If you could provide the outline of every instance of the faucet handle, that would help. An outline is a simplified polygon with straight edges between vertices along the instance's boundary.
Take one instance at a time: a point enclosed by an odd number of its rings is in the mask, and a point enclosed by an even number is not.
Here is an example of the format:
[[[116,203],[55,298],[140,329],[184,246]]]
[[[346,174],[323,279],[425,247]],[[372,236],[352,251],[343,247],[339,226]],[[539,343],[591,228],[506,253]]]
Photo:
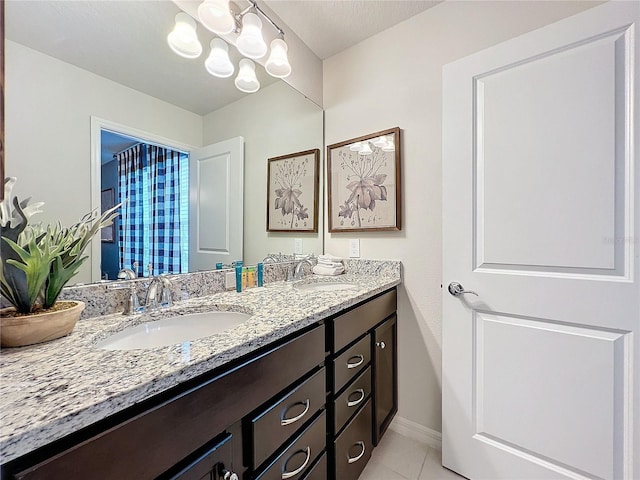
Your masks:
[[[115,283],[107,287],[108,290],[124,290],[129,289],[129,296],[125,301],[123,311],[123,315],[131,315],[139,312],[142,310],[137,293],[136,294],[135,283],[132,282],[128,284],[119,283]]]
[[[161,299],[161,303],[160,301],[162,307],[169,307],[173,305],[172,296],[170,288],[166,285],[164,285],[162,289]]]

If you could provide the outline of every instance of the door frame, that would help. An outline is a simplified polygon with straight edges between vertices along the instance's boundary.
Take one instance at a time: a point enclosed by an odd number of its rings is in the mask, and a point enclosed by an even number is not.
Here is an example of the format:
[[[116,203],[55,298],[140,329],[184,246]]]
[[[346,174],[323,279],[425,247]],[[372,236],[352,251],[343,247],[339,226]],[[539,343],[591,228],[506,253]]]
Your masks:
[[[136,138],[152,144],[158,144],[191,154],[191,152],[199,147],[181,143],[169,138],[95,116],[91,116],[90,143],[91,147],[90,158],[90,204],[91,212],[99,212],[101,205],[100,195],[101,191],[101,131],[106,130],[115,133]],[[101,242],[94,239],[91,243],[90,273],[92,282],[98,282],[101,278]]]

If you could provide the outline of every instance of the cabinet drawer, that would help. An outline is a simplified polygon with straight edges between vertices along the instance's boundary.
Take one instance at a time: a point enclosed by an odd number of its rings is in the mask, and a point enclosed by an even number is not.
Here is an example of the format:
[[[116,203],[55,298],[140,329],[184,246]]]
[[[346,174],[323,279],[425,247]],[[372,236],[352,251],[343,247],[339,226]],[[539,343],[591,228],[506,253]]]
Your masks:
[[[308,472],[301,480],[327,480],[327,455],[325,452],[310,468]]]
[[[372,421],[371,400],[368,400],[364,407],[351,421],[335,441],[335,462],[336,474],[334,478],[342,480],[356,480],[366,465],[371,455],[372,449]]]
[[[355,308],[344,314],[337,317],[333,320],[333,353],[339,351],[364,333],[368,331],[396,311],[396,290],[393,289]]]
[[[340,396],[335,399],[334,406],[335,412],[334,421],[335,433],[339,432],[348,420],[361,407],[365,404],[366,400],[370,397],[371,391],[371,368],[367,367],[352,384],[350,384]]]
[[[318,457],[323,451],[326,445],[326,413],[324,410],[313,423],[299,436],[298,436],[274,462],[270,464],[264,472],[256,478],[260,480],[299,480],[303,478],[305,473],[313,463],[314,459]]]
[[[336,358],[333,363],[334,385],[333,392],[337,393],[345,385],[357,374],[365,369],[369,363],[371,355],[370,336],[367,335]]]
[[[276,399],[273,404],[263,410],[250,421],[251,436],[253,449],[252,459],[254,468],[258,466],[264,461],[285,441],[290,437],[312,417],[325,404],[326,392],[326,380],[325,369],[323,368],[310,378],[283,396]]]

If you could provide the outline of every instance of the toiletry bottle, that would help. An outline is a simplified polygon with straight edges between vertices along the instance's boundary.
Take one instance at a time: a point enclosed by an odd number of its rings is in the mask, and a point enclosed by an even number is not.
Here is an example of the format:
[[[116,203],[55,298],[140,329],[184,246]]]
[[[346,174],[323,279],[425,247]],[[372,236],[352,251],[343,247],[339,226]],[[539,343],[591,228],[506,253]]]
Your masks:
[[[262,287],[263,285],[263,270],[264,268],[263,263],[258,263],[257,266],[257,285],[258,287]]]
[[[242,292],[243,282],[242,283],[243,271],[243,266],[239,265],[235,267],[236,277],[236,291],[238,292]]]
[[[255,267],[248,267],[248,276],[247,281],[248,287],[246,288],[252,288],[256,286],[256,276]]]

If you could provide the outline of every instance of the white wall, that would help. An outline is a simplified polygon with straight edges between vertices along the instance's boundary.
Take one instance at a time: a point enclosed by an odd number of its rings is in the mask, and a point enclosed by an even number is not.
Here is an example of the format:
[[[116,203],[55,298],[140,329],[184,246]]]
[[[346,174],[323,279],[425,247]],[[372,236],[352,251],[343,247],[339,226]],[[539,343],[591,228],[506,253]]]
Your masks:
[[[595,5],[590,2],[447,1],[324,61],[323,68],[325,119],[325,143],[330,144],[397,126],[401,127],[403,137],[402,182],[404,207],[402,231],[390,233],[326,234],[325,250],[333,254],[348,255],[348,238],[361,238],[361,256],[365,258],[384,258],[401,259],[404,267],[403,285],[399,291],[399,416],[436,431],[441,431],[441,265],[442,257],[441,230],[442,186],[441,177],[442,65]]]
[[[294,253],[294,238],[302,238],[304,253],[322,253],[323,206],[322,191],[319,192],[319,233],[267,233],[266,228],[267,159],[283,155],[316,148],[320,149],[320,166],[323,158],[323,114],[320,108],[284,82],[277,82],[253,94],[245,97],[204,117],[203,139],[206,145],[241,135],[245,139],[244,226],[244,263],[255,263],[263,259],[267,250],[271,253]],[[323,179],[321,170],[320,183]]]
[[[45,212],[37,217],[44,223],[60,221],[64,225],[72,225],[91,209],[90,174],[90,117],[95,116],[185,144],[202,146],[202,117],[153,97],[144,94],[11,41],[6,40],[5,60],[6,90],[5,107],[6,175],[18,177],[16,192],[22,197],[31,195],[35,201],[45,201]],[[73,281],[90,281],[89,259]]]

